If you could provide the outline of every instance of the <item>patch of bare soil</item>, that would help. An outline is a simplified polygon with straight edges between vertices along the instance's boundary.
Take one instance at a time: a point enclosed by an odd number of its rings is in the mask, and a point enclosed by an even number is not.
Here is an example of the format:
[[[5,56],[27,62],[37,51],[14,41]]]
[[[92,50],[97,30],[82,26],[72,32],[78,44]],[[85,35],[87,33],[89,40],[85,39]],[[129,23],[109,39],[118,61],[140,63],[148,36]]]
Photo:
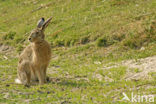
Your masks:
[[[7,45],[1,44],[0,45],[0,53],[9,53],[13,51],[13,47]]]
[[[129,68],[129,72],[127,74],[125,78],[127,80],[133,80],[146,79],[150,79],[150,77],[149,73],[154,72],[156,72],[156,56],[152,56],[152,57],[143,58],[138,60],[133,60],[123,61],[122,64],[123,65],[128,67]],[[140,70],[138,72],[134,73],[130,71],[132,69],[136,69]]]
[[[8,45],[2,44],[0,44],[0,54],[2,54],[4,59],[6,59],[7,61],[8,57],[17,57],[17,55],[15,51],[14,47],[12,47]]]
[[[112,68],[116,68],[122,66],[126,66],[127,68],[127,72],[124,78],[126,80],[137,80],[135,81],[142,79],[142,80],[147,79],[145,80],[150,79],[153,77],[154,79],[156,76],[156,56],[152,56],[150,57],[145,58],[134,60],[136,59],[123,61],[121,63],[117,63],[115,64],[109,63],[109,64],[104,66],[103,68],[104,70],[108,70]],[[153,73],[153,72],[155,73],[151,76],[150,72],[151,73]]]

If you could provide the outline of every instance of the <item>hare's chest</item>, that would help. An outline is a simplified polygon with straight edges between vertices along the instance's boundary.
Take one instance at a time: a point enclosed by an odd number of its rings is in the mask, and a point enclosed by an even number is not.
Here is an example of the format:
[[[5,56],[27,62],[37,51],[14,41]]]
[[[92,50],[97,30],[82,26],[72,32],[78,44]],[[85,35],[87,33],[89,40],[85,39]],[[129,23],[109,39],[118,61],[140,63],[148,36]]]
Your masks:
[[[45,59],[46,61],[47,55],[46,49],[42,48],[38,48],[34,50],[33,55],[34,56],[33,59],[34,61],[40,63],[44,63]]]

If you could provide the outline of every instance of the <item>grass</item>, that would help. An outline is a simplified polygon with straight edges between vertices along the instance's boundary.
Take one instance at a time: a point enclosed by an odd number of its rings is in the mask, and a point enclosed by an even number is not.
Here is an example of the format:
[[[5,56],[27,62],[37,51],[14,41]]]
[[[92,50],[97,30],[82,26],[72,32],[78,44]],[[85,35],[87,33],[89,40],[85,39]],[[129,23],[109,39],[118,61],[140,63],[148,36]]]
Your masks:
[[[155,13],[156,5],[156,0],[103,0],[80,0],[76,1],[68,0],[69,1],[61,0],[46,0],[42,1],[26,0],[28,1],[20,0],[9,1],[5,0],[0,0],[0,43],[14,47],[13,54],[7,53],[0,53],[0,103],[21,103],[25,104],[29,103],[46,104],[50,103],[55,104],[110,104],[114,103],[119,104],[132,104],[129,102],[120,101],[123,97],[122,92],[124,92],[130,96],[131,92],[138,94],[156,94],[155,86],[155,73],[149,73],[154,79],[148,80],[141,80],[137,81],[133,80],[127,81],[124,78],[127,72],[127,67],[120,65],[120,66],[107,69],[103,67],[109,63],[114,64],[124,60],[133,59],[138,60],[138,59],[156,55],[156,43],[155,45],[156,37],[156,17]],[[48,70],[48,75],[52,81],[42,86],[34,85],[28,88],[22,85],[18,85],[14,83],[14,79],[16,78],[18,57],[14,57],[19,54],[28,43],[27,39],[31,30],[35,28],[38,20],[42,17],[47,18],[51,16],[53,17],[52,23],[48,27],[46,31],[46,40],[48,40],[51,45],[53,54]],[[140,69],[133,69],[133,73],[138,73]],[[4,56],[9,57],[5,60]],[[144,50],[140,50],[143,46]],[[146,103],[144,102],[140,104]]]
[[[2,60],[2,56],[1,58],[1,65],[3,65],[3,68],[1,68],[1,74],[0,78],[1,80],[0,82],[1,86],[0,90],[1,92],[0,97],[1,95],[1,100],[0,98],[1,103],[29,103],[37,103],[41,104],[46,103],[57,103],[55,104],[64,103],[70,103],[74,104],[87,103],[111,103],[115,102],[122,103],[122,102],[118,100],[124,96],[121,94],[124,90],[127,94],[133,92],[136,94],[140,93],[142,94],[146,93],[147,94],[152,94],[156,93],[154,87],[150,88],[145,91],[144,89],[145,89],[144,85],[149,85],[154,86],[155,84],[155,80],[145,81],[147,80],[137,82],[135,81],[125,81],[123,78],[126,72],[126,68],[124,67],[120,67],[104,70],[101,64],[98,65],[96,64],[85,65],[73,62],[69,62],[65,63],[57,68],[55,65],[50,65],[49,70],[48,76],[51,78],[51,82],[41,86],[37,85],[33,85],[29,88],[25,87],[21,85],[14,84],[14,80],[16,77],[16,70],[17,58],[9,58],[9,60]],[[104,80],[99,80],[99,77],[95,76],[100,74],[103,78],[106,76],[113,79],[113,81],[109,82],[103,79]],[[138,86],[142,87],[138,89]],[[117,98],[117,100],[116,100],[113,98]]]

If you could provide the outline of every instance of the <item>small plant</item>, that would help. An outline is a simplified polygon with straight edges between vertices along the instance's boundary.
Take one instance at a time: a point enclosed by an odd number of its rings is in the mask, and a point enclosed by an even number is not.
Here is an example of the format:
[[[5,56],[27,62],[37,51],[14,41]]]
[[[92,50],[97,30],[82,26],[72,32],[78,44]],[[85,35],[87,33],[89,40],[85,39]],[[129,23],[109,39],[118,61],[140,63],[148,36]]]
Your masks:
[[[114,40],[109,37],[105,36],[103,37],[99,37],[101,38],[97,39],[97,46],[100,47],[106,47],[111,45],[114,44]]]
[[[137,68],[135,68],[134,71],[135,72],[137,73],[141,71]]]
[[[16,32],[10,31],[10,32],[2,37],[4,41],[5,40],[13,40],[15,35],[16,35]]]
[[[72,40],[65,40],[65,44],[64,42],[65,46],[70,46],[70,41]]]
[[[16,51],[20,53],[23,49],[23,46],[22,45],[18,45],[16,49]]]
[[[22,38],[24,37],[19,37],[15,38],[16,45],[18,43],[21,43],[25,41],[26,40]]]
[[[117,34],[112,35],[112,38],[117,41],[121,41],[125,38],[125,34],[119,33]]]
[[[137,48],[136,43],[133,39],[126,39],[128,40],[124,40],[123,43],[124,46],[129,47],[133,49]]]
[[[89,41],[89,36],[85,36],[81,38],[80,41],[81,44],[85,44],[89,42],[90,40]]]
[[[156,79],[156,72],[151,72],[149,73],[148,74],[154,79]]]
[[[74,46],[76,44],[77,40],[76,39],[72,39],[70,43],[70,46]]]
[[[59,40],[55,41],[55,46],[62,47],[60,46],[64,46],[64,41],[62,40]]]

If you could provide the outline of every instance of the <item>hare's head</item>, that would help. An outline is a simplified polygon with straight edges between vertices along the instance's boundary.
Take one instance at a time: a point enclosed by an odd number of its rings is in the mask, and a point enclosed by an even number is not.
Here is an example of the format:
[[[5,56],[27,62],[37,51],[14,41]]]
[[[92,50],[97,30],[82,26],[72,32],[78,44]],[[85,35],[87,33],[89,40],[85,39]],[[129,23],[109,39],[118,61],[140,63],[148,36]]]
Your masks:
[[[45,22],[44,18],[40,18],[42,19],[38,21],[40,22],[37,23],[37,28],[32,31],[29,37],[29,41],[32,42],[36,42],[44,40],[44,31],[46,27],[47,27],[50,22],[52,18],[50,18],[46,21]]]

